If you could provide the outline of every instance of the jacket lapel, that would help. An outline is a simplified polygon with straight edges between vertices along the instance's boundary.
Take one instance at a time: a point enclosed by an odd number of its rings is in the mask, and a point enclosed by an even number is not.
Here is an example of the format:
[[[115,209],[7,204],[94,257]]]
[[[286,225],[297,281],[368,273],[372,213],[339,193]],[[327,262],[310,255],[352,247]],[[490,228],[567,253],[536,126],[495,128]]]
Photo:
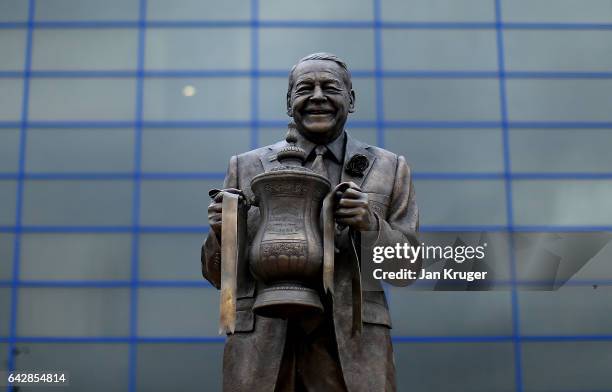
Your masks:
[[[270,146],[259,156],[264,169],[264,172],[268,172],[273,168],[280,166],[280,162],[278,160],[276,156],[279,150],[287,144],[285,141],[280,141]]]
[[[370,146],[364,143],[354,139],[346,132],[347,139],[341,178],[341,182],[346,182],[351,181],[360,187],[361,187],[368,175],[376,159],[375,155],[370,150]],[[368,165],[361,176],[351,174],[346,171],[347,164],[350,160],[350,159],[357,154],[364,155],[368,160]]]

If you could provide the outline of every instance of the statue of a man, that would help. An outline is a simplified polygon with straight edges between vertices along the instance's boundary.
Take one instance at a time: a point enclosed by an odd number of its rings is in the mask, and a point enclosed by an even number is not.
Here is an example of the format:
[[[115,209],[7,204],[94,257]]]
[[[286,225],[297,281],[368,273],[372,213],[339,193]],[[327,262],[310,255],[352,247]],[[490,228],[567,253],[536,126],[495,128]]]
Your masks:
[[[287,114],[292,117],[298,132],[296,144],[308,154],[304,166],[320,171],[321,159],[317,156],[323,156],[324,175],[329,179],[332,188],[343,181],[349,183],[335,205],[334,219],[336,223],[334,264],[334,296],[321,295],[325,312],[308,318],[288,319],[262,317],[253,313],[252,308],[258,285],[253,276],[249,275],[238,279],[235,333],[227,336],[223,365],[223,391],[248,392],[295,391],[396,391],[395,370],[390,332],[391,322],[384,291],[362,291],[360,334],[353,330],[355,294],[351,258],[358,257],[352,249],[350,234],[365,230],[378,232],[377,244],[386,246],[414,240],[418,225],[418,214],[411,177],[411,171],[404,158],[386,150],[357,141],[345,131],[347,116],[355,110],[355,95],[346,63],[333,54],[317,53],[302,58],[290,71],[287,98]],[[277,152],[288,144],[285,140],[231,158],[224,184],[225,192],[244,194],[247,199],[253,195],[250,185],[252,178],[269,170],[273,165]],[[209,206],[209,222],[211,230],[202,248],[202,268],[204,277],[219,289],[221,280],[220,263],[222,196],[220,192]],[[247,217],[248,241],[252,240],[261,220],[258,207],[251,207]],[[411,268],[420,270],[420,264],[416,263]]]

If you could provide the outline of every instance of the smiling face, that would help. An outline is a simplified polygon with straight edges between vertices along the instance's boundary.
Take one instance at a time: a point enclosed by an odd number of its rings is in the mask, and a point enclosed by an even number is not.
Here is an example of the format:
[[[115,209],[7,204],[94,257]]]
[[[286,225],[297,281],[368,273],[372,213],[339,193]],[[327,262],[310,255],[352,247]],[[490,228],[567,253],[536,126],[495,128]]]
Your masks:
[[[332,140],[342,132],[349,113],[354,112],[354,91],[349,87],[350,82],[344,69],[333,61],[325,60],[308,60],[299,63],[293,72],[293,86],[287,97],[287,104],[288,114],[293,118],[299,132],[307,138],[316,142],[321,143]]]

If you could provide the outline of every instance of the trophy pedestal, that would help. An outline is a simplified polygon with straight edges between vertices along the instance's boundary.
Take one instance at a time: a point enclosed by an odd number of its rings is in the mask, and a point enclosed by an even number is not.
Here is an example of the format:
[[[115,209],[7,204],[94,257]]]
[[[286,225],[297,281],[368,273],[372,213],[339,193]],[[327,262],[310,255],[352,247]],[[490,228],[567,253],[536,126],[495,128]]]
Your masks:
[[[309,314],[315,314],[323,312],[323,307],[318,292],[299,283],[295,282],[281,282],[268,287],[259,292],[253,306],[253,311],[260,316],[286,319],[298,317],[303,317]]]

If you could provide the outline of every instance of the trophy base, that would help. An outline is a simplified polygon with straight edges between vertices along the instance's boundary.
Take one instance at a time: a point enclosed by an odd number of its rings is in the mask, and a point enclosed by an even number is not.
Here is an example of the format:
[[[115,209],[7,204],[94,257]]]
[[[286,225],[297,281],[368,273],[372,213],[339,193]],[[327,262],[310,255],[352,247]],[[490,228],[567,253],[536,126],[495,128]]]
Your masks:
[[[302,317],[323,312],[323,306],[317,291],[297,283],[279,283],[266,288],[259,292],[254,303],[253,308],[254,313],[261,316],[275,318],[281,318],[285,319]]]

